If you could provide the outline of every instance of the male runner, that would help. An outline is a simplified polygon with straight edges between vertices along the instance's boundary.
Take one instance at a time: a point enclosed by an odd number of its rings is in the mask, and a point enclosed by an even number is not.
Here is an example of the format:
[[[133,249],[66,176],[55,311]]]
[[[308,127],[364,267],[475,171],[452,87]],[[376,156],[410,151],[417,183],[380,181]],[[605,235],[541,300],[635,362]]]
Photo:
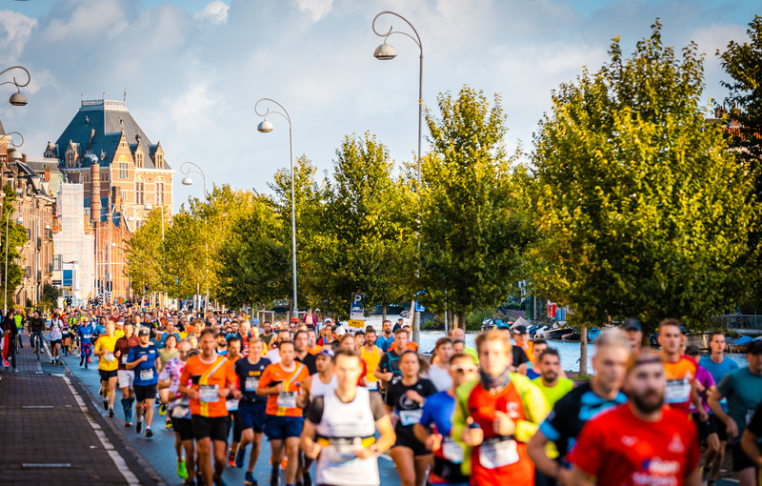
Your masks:
[[[512,328],[512,332],[516,347],[523,349],[529,361],[531,362],[535,360],[535,355],[532,353],[534,344],[531,340],[528,330],[525,325],[519,325]]]
[[[627,318],[623,323],[622,329],[631,345],[632,349],[635,351],[640,350],[642,345],[643,335],[642,329],[640,323],[637,319],[633,318]]]
[[[509,334],[496,330],[491,330],[479,335],[476,340],[481,368],[481,379],[461,385],[457,390],[458,403],[453,421],[452,435],[466,447],[462,469],[464,474],[470,474],[472,485],[489,485],[534,486],[534,466],[526,453],[526,444],[548,413],[548,405],[542,393],[523,375],[510,371],[512,356]]]
[[[755,465],[760,472],[759,484],[762,484],[762,402],[757,407],[752,417],[743,434],[741,442],[741,446],[746,455]]]
[[[316,332],[314,328],[307,329],[308,335],[308,343],[307,350],[310,354],[315,355],[320,352],[323,346],[317,345],[317,336]]]
[[[267,366],[271,364],[269,360],[262,357],[264,342],[259,338],[253,338],[248,341],[249,347],[248,357],[236,361],[234,368],[239,380],[240,390],[236,395],[240,399],[238,413],[238,418],[242,432],[242,440],[236,456],[236,467],[242,468],[247,444],[252,444],[245,480],[246,485],[251,486],[258,484],[253,475],[254,468],[261,450],[262,435],[266,418],[265,413],[267,398],[256,393],[260,379]]]
[[[539,372],[537,377],[532,379],[532,383],[539,388],[547,400],[550,407],[552,407],[564,396],[574,388],[574,382],[567,378],[561,376],[560,356],[557,350],[552,348],[544,347],[535,343],[534,351],[541,349],[543,350],[537,356],[533,364],[533,368],[537,368]]]
[[[179,477],[185,480],[184,484],[188,485],[192,482],[195,486],[194,474],[195,466],[195,449],[193,441],[193,430],[188,398],[178,393],[179,380],[183,369],[191,352],[190,342],[186,339],[181,339],[177,345],[178,354],[167,362],[160,372],[159,379],[159,389],[167,388],[169,392],[168,414],[171,418],[176,438],[175,446],[177,457],[177,473]],[[183,449],[185,453],[185,461],[183,457]]]
[[[263,332],[260,337],[265,344],[266,345],[265,349],[269,349],[269,346],[274,336],[271,322],[265,321],[263,324]]]
[[[566,486],[571,484],[570,464],[566,457],[587,421],[605,411],[627,401],[627,397],[620,391],[625,379],[627,363],[631,353],[631,346],[624,334],[618,328],[602,332],[595,342],[596,348],[592,362],[594,374],[590,380],[581,384],[557,400],[551,412],[530,441],[528,447],[528,453],[540,473]],[[548,456],[546,446],[550,441],[554,442],[558,451],[559,463]],[[543,355],[541,363],[547,358]]]
[[[317,373],[316,363],[316,359],[315,355],[311,354],[308,349],[309,340],[309,336],[308,332],[304,330],[299,330],[294,336],[294,341],[296,352],[295,360],[306,366],[310,375]]]
[[[285,451],[288,461],[285,473],[286,485],[294,486],[298,464],[297,456],[303,423],[302,409],[297,406],[297,396],[301,390],[301,384],[309,375],[305,364],[295,362],[295,347],[292,341],[280,341],[279,346],[281,362],[270,365],[266,368],[259,381],[257,394],[268,397],[266,412],[267,418],[264,432],[268,437],[271,443],[271,459],[272,469],[270,481],[271,486],[278,486],[280,477],[279,473],[281,462]]]
[[[160,361],[158,350],[154,344],[150,342],[150,330],[142,326],[138,332],[139,345],[129,349],[126,366],[127,370],[134,370],[134,391],[136,402],[137,417],[136,432],[142,433],[144,417],[145,419],[145,436],[149,438],[153,436],[151,428],[154,411],[152,403],[157,394],[158,372]]]
[[[629,361],[624,388],[629,397],[627,404],[610,410],[590,420],[581,433],[570,457],[574,465],[571,484],[578,486],[614,486],[647,485],[697,486],[701,485],[698,467],[700,456],[696,427],[683,410],[665,405],[664,397],[667,378],[661,356],[645,349],[633,354]]]
[[[377,456],[388,450],[396,440],[394,430],[379,395],[357,386],[362,370],[358,353],[340,348],[334,358],[337,386],[336,390],[322,397],[315,397],[311,404],[301,437],[301,446],[308,458],[318,459],[317,472],[317,483],[323,485],[350,486],[360,484],[370,486],[380,485]],[[377,431],[380,438],[374,439]]]
[[[748,345],[746,355],[747,367],[738,369],[726,375],[709,398],[708,403],[711,409],[725,425],[733,456],[733,471],[737,473],[738,480],[741,486],[752,486],[756,484],[755,471],[755,464],[741,448],[740,440],[746,426],[750,421],[756,408],[762,400],[762,340],[756,338]],[[727,414],[723,409],[720,403],[722,398],[727,398]]]
[[[380,380],[385,386],[392,384],[401,379],[400,360],[401,354],[393,350],[387,352],[382,356],[378,366],[374,371],[374,376]],[[397,350],[405,350],[409,337],[407,330],[399,329],[395,334],[395,338],[394,342]]]
[[[108,409],[109,417],[114,417],[113,405],[115,400],[118,371],[118,360],[114,355],[117,338],[114,334],[115,326],[113,322],[108,322],[105,327],[105,334],[98,337],[96,342],[94,354],[100,358],[98,366],[101,382],[104,409]]]
[[[424,444],[427,449],[434,452],[434,461],[429,476],[429,484],[467,485],[469,481],[468,476],[463,475],[461,468],[464,458],[464,452],[462,446],[451,437],[452,424],[456,403],[456,390],[460,385],[477,379],[479,375],[478,367],[470,355],[458,354],[450,358],[448,367],[452,382],[451,387],[427,398],[420,422],[414,425],[414,431],[416,438]]]
[[[194,437],[197,443],[198,463],[206,484],[220,486],[225,484],[221,477],[226,465],[225,457],[230,424],[229,414],[226,405],[226,398],[235,389],[237,377],[233,368],[225,357],[217,355],[215,351],[217,342],[215,329],[206,328],[201,331],[201,339],[199,343],[201,354],[188,359],[181,375],[178,390],[190,398],[190,404]],[[212,454],[214,458],[214,472],[211,465]],[[192,380],[192,385],[188,386],[188,380]]]
[[[364,346],[360,349],[361,359],[366,365],[367,369],[367,373],[366,380],[368,389],[374,391],[379,391],[379,380],[375,373],[375,371],[379,365],[384,353],[377,344],[377,339],[375,330],[370,325],[366,329],[366,338]]]
[[[702,422],[708,420],[708,415],[701,405],[700,399],[694,383],[698,365],[694,360],[682,354],[681,348],[683,340],[681,328],[681,324],[675,319],[666,319],[660,323],[658,340],[662,347],[660,354],[663,361],[667,380],[667,385],[664,395],[665,403],[672,407],[683,411],[687,416],[690,412],[691,402],[695,406]]]
[[[726,347],[726,338],[722,331],[716,330],[710,333],[709,340],[710,355],[700,359],[699,365],[707,370],[712,376],[716,385],[722,382],[725,376],[740,367],[737,362],[724,355]],[[719,474],[724,458],[728,439],[725,424],[721,422],[717,415],[711,412],[709,419],[712,431],[717,434],[719,441],[719,446],[716,451],[708,448],[704,462],[703,479],[708,479],[708,486],[714,486]],[[720,404],[727,415],[727,399],[723,398]]]
[[[90,356],[92,351],[93,339],[97,336],[94,336],[95,329],[91,324],[89,318],[85,317],[82,322],[77,331],[80,341],[80,352],[81,356],[80,361],[80,367],[84,366],[87,370],[90,359]]]
[[[394,342],[395,338],[394,334],[392,332],[392,325],[391,321],[387,320],[383,321],[382,328],[382,334],[377,339],[377,345],[385,354],[393,342]]]
[[[134,398],[134,377],[135,373],[133,369],[127,369],[127,364],[129,357],[129,352],[131,348],[141,345],[138,337],[134,335],[134,329],[132,324],[126,323],[123,329],[125,335],[117,340],[115,355],[119,362],[118,371],[118,384],[121,390],[121,403],[123,408],[125,419],[125,427],[130,427],[132,418],[132,406]]]

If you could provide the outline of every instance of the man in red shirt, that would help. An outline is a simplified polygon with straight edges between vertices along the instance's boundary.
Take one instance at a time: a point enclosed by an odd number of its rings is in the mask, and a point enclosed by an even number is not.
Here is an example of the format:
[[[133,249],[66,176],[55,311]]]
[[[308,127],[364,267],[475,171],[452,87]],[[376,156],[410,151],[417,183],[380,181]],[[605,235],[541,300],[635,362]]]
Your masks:
[[[701,482],[698,467],[700,456],[696,426],[685,413],[663,404],[667,379],[663,362],[659,355],[647,348],[633,354],[630,360],[623,390],[630,396],[628,402],[594,418],[586,424],[571,454],[573,464],[572,481],[573,486],[628,486],[633,485],[700,486]]]

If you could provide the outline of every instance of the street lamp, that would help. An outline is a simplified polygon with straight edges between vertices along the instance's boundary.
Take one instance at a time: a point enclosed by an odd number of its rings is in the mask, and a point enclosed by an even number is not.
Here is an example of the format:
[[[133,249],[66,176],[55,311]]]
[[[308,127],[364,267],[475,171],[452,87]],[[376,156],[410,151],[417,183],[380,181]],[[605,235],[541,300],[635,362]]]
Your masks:
[[[14,76],[12,81],[7,81],[0,84],[0,86],[7,84],[12,84],[16,86],[17,92],[12,94],[9,100],[9,104],[16,106],[25,106],[28,102],[26,96],[20,92],[20,87],[25,87],[30,84],[31,78],[29,71],[25,68],[21,66],[13,66],[0,72],[0,76],[15,69],[20,69],[26,74],[27,78],[26,83],[19,83]]]
[[[193,185],[193,181],[190,176],[194,171],[202,176],[205,201],[208,204],[208,195],[205,175],[201,167],[194,162],[186,161],[180,166],[180,170],[185,176],[180,183],[187,186]],[[206,300],[205,315],[208,314],[209,299],[208,276],[208,264],[206,270],[207,275],[206,290]],[[206,253],[206,258],[208,262],[208,243],[205,241]],[[186,168],[186,164],[192,166]],[[207,225],[205,219],[205,230]],[[162,217],[162,224],[163,222],[163,215]]]
[[[378,36],[383,38],[384,42],[375,49],[374,55],[377,59],[385,61],[394,59],[397,55],[396,51],[387,41],[391,35],[398,34],[408,37],[419,47],[420,54],[419,61],[419,88],[418,111],[418,139],[417,162],[417,180],[416,191],[419,191],[422,179],[421,162],[422,128],[422,114],[423,100],[422,96],[423,78],[423,52],[421,39],[416,29],[406,18],[392,11],[384,11],[376,15],[372,23],[372,30]],[[397,17],[406,23],[412,30],[415,36],[414,37],[408,33],[400,31],[393,31],[393,26],[390,26],[388,32],[384,33],[380,32],[376,29],[376,23],[379,18],[387,14]],[[415,308],[416,301],[412,300],[410,314],[411,314],[413,334],[413,341],[419,342],[420,332],[420,317],[416,318],[417,314]],[[416,236],[418,239],[418,231],[416,231]],[[420,224],[420,213],[418,223]],[[420,241],[418,243],[420,247]]]
[[[294,315],[298,316],[297,287],[297,261],[296,238],[295,186],[295,176],[293,150],[293,135],[292,122],[289,114],[285,107],[276,101],[269,98],[260,98],[255,105],[255,113],[264,118],[258,125],[257,130],[261,133],[269,133],[273,131],[274,127],[271,122],[267,120],[267,116],[272,113],[280,116],[287,120],[289,127],[290,162],[291,176],[292,236],[292,269],[293,291],[293,305]],[[269,102],[278,106],[283,111],[271,111],[269,107],[264,113],[261,113],[258,108],[261,102]]]

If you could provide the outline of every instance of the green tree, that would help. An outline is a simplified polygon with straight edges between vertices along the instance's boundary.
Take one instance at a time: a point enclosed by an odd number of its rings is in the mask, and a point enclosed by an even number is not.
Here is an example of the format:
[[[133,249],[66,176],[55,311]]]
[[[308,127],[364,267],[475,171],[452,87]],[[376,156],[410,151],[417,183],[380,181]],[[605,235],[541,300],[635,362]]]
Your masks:
[[[61,290],[46,282],[43,287],[41,299],[42,304],[47,307],[53,307],[57,306],[58,298],[61,297]]]
[[[198,293],[203,295],[209,282],[208,257],[208,242],[206,236],[209,232],[207,226],[202,219],[183,209],[174,216],[171,225],[165,228],[165,277],[168,284],[165,289],[171,297],[187,298]]]
[[[455,99],[448,93],[438,96],[439,119],[427,109],[426,118],[434,150],[423,159],[423,184],[420,190],[420,288],[426,292],[422,300],[435,310],[442,310],[445,306],[459,316],[459,326],[465,326],[465,315],[475,309],[493,307],[504,302],[520,278],[522,254],[532,236],[525,213],[528,203],[515,183],[517,177],[511,166],[515,159],[507,155],[504,143],[506,128],[500,97],[496,95],[491,107],[486,96],[465,85]]]
[[[7,250],[7,269],[4,263],[0,275],[0,287],[3,288],[3,298],[6,298],[12,307],[15,297],[15,290],[21,285],[23,278],[23,269],[17,262],[20,258],[19,250],[28,240],[26,232],[22,225],[16,224],[15,219],[15,202],[17,198],[15,191],[9,184],[3,187],[4,196],[2,210],[1,228],[2,236],[0,247],[0,258],[5,258]],[[7,273],[7,291],[4,287]],[[6,247],[10,241],[10,246]]]
[[[543,235],[535,249],[535,280],[553,301],[572,306],[571,320],[582,326],[583,340],[589,323],[600,325],[614,319],[637,317],[651,330],[664,317],[677,317],[693,328],[703,325],[713,314],[728,310],[742,289],[743,269],[737,264],[747,252],[747,236],[759,206],[748,198],[753,187],[725,143],[719,126],[705,122],[706,109],[699,104],[703,86],[703,59],[694,43],[683,49],[681,59],[661,41],[661,25],[656,21],[651,36],[640,41],[630,59],[623,58],[618,38],[610,45],[610,62],[593,75],[585,69],[575,83],[562,84],[552,97],[552,111],[541,120],[532,160],[537,172],[534,190],[539,228]],[[586,373],[586,348],[583,344],[580,371]]]
[[[326,182],[323,193],[323,204],[316,205],[311,212],[313,232],[307,242],[307,267],[311,281],[316,283],[315,294],[321,297],[321,306],[334,310],[340,318],[348,317],[352,292],[364,292],[366,306],[387,305],[400,299],[405,291],[400,284],[405,267],[405,247],[415,240],[408,219],[411,207],[402,195],[406,189],[392,174],[394,162],[389,156],[387,148],[367,132],[363,137],[346,137],[337,151],[332,179]]]
[[[152,211],[142,226],[132,234],[131,238],[127,244],[127,266],[126,270],[129,277],[132,290],[135,294],[142,296],[146,294],[145,286],[149,287],[149,292],[159,292],[165,290],[164,280],[166,260],[163,253],[161,223],[161,211]]]

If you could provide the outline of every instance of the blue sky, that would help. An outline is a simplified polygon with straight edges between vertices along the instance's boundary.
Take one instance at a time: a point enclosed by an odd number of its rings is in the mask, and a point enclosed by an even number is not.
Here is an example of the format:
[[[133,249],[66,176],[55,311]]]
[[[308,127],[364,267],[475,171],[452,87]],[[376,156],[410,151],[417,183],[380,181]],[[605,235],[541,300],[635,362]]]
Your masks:
[[[560,84],[574,79],[585,65],[593,71],[605,61],[610,39],[619,34],[626,52],[649,31],[654,19],[660,16],[665,43],[681,48],[693,39],[706,54],[706,100],[726,95],[718,82],[724,77],[714,52],[732,39],[745,40],[747,25],[757,12],[752,1],[688,0],[553,1],[549,0],[50,0],[4,1],[0,4],[0,66],[24,65],[32,71],[33,83],[25,90],[30,104],[20,109],[0,102],[0,116],[7,130],[25,134],[24,152],[40,157],[48,140],[56,140],[79,108],[80,94],[86,99],[121,99],[126,86],[128,108],[154,143],[160,141],[173,168],[190,159],[205,168],[208,181],[264,191],[275,171],[288,165],[288,131],[284,121],[273,117],[275,133],[258,134],[254,104],[261,97],[272,97],[287,107],[293,120],[295,153],[308,155],[321,170],[330,170],[343,136],[368,131],[378,136],[398,162],[412,159],[417,141],[418,50],[411,40],[398,36],[389,39],[399,54],[392,62],[379,62],[371,55],[381,40],[370,30],[373,17],[382,10],[394,10],[409,19],[421,35],[424,51],[424,102],[434,109],[438,92],[457,92],[465,83],[488,94],[501,93],[509,131],[506,145],[531,150],[532,133],[550,104],[550,92]],[[190,195],[202,196],[201,184],[189,188],[178,184],[182,176],[175,176],[175,208]],[[389,18],[378,24],[402,30],[404,25]],[[0,97],[8,97],[12,91],[6,86]]]

